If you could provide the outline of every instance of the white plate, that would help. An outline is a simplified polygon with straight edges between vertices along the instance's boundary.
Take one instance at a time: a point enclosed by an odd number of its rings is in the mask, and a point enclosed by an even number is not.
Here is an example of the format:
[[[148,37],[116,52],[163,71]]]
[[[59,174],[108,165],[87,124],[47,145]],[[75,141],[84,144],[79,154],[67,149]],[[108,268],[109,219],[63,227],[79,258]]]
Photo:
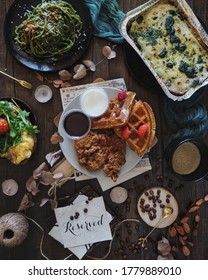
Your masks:
[[[74,148],[74,141],[69,139],[65,136],[63,132],[63,128],[59,125],[59,126],[58,130],[60,135],[64,138],[64,140],[60,145],[62,151],[65,157],[75,169],[91,177],[102,178],[108,178],[102,169],[97,170],[92,172],[89,171],[84,167],[79,164],[77,154]],[[122,175],[126,173],[130,170],[135,167],[136,164],[140,161],[142,157],[140,157],[135,153],[127,146],[126,147],[126,162],[122,167],[121,172],[120,170],[120,175]],[[80,96],[78,96],[70,103],[68,105],[64,111],[65,112],[71,109],[75,109],[80,108],[80,101],[79,103]],[[115,88],[109,87],[103,87],[106,91],[110,99],[114,98],[120,90]],[[62,116],[61,118],[59,123],[63,122],[62,121]]]

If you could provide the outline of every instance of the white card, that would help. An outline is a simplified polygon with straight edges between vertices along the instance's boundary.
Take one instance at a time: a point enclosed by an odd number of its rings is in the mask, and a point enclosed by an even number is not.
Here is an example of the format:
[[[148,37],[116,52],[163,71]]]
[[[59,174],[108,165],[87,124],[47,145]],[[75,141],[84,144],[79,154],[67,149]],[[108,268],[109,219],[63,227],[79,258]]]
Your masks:
[[[108,218],[103,199],[103,197],[97,197],[91,200],[87,205],[86,200],[84,200],[77,204],[55,209],[55,213],[57,222],[59,226],[61,237],[62,235],[61,241],[62,240],[64,247],[73,247],[112,239],[112,236]]]

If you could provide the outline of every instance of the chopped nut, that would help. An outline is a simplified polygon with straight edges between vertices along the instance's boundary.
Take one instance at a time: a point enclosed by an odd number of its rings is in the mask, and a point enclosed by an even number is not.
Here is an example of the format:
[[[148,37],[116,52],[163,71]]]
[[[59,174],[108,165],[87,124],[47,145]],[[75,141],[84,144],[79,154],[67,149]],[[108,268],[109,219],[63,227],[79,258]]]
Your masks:
[[[198,206],[200,206],[203,202],[205,200],[201,199],[198,199],[195,204]]]
[[[190,217],[186,216],[182,218],[181,221],[182,225],[184,223],[187,223],[189,219],[189,218]]]
[[[179,236],[179,241],[182,245],[186,245],[186,240],[184,240],[182,236]]]
[[[195,217],[195,222],[198,223],[199,223],[200,219],[200,216],[197,214]]]
[[[175,237],[177,232],[175,227],[174,226],[170,226],[168,229],[168,232],[171,237]]]
[[[182,249],[183,253],[185,256],[189,256],[190,255],[190,251],[188,247],[187,246],[183,246]]]
[[[183,236],[185,233],[184,228],[181,226],[177,226],[176,229],[177,230],[179,234]]]
[[[190,227],[186,222],[185,224],[184,222],[183,227],[186,233],[190,233]]]
[[[192,206],[189,210],[188,212],[190,213],[194,212],[199,209],[199,206],[195,205],[196,206]]]

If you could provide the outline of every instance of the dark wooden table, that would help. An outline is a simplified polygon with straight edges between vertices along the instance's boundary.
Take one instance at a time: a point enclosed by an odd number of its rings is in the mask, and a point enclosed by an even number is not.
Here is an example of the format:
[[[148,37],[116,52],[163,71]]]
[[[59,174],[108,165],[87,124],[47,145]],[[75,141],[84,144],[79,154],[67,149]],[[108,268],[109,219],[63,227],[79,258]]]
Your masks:
[[[72,81],[73,85],[89,83],[98,78],[102,78],[106,80],[123,77],[129,90],[136,91],[138,99],[148,102],[153,109],[156,119],[158,144],[151,150],[149,155],[152,166],[152,170],[121,184],[128,192],[128,200],[120,206],[112,203],[109,196],[110,190],[103,193],[96,179],[76,183],[72,180],[67,182],[58,192],[59,198],[67,195],[71,196],[87,184],[104,197],[106,203],[116,214],[118,221],[128,218],[139,219],[136,206],[139,193],[148,187],[163,186],[174,194],[179,204],[179,211],[178,222],[187,212],[191,204],[204,197],[208,192],[208,184],[205,179],[195,183],[181,181],[172,175],[166,164],[164,153],[170,133],[169,129],[166,125],[163,113],[163,93],[150,92],[133,78],[125,62],[125,50],[123,46],[116,45],[117,57],[109,61],[105,61],[99,65],[94,73],[90,72],[86,77],[79,81]],[[59,90],[50,85],[53,91],[53,98],[46,104],[39,104],[34,97],[33,92],[26,89],[6,77],[0,76],[0,96],[16,97],[26,102],[32,109],[37,118],[38,126],[40,130],[37,149],[32,157],[26,165],[14,166],[6,160],[0,160],[0,186],[5,179],[12,178],[18,182],[19,190],[17,194],[11,197],[5,196],[0,187],[0,215],[12,212],[16,212],[23,196],[27,191],[25,185],[27,180],[32,174],[33,170],[43,162],[47,153],[59,149],[50,143],[50,137],[56,130],[52,119],[62,110],[60,94]],[[147,234],[150,230],[149,226],[132,222],[125,223],[117,230],[108,259],[156,259],[158,254],[156,248],[157,242],[163,236],[169,238],[170,243],[178,248],[178,253],[173,252],[175,259],[208,259],[208,207],[207,203],[203,203],[195,214],[191,215],[192,220],[197,212],[201,218],[198,229],[198,236],[193,235],[193,224],[191,224],[192,230],[189,237],[195,246],[190,247],[190,255],[185,257],[182,252],[182,247],[177,237],[173,238],[168,237],[167,228],[154,231],[144,251],[137,244],[138,237]],[[0,70],[7,69],[8,73],[32,83],[34,89],[41,84],[48,84],[38,80],[35,71],[29,69],[18,63],[9,52],[4,41],[3,26],[6,13],[13,0],[1,0],[0,5],[0,21],[1,25],[0,34],[1,39],[0,46]],[[46,232],[43,244],[43,251],[49,259],[64,259],[70,252],[48,235],[48,219],[53,213],[49,204],[42,207],[37,204],[25,211],[26,215],[41,225]],[[29,220],[29,232],[27,237],[21,245],[11,248],[0,248],[0,259],[43,259],[40,250],[41,231],[33,222]],[[97,62],[102,59],[101,48],[110,43],[105,40],[93,37],[89,47],[83,58]],[[208,26],[208,2],[204,0],[187,0],[198,17]],[[102,258],[108,250],[109,242],[102,242],[83,258],[90,259],[89,255],[98,258]],[[145,2],[141,0],[125,0],[120,2],[121,9],[126,12]],[[40,201],[42,193],[47,191],[49,187],[42,187],[40,193],[34,200]],[[207,105],[208,99],[206,93],[199,102]],[[47,77],[57,77],[57,73],[48,73]],[[73,255],[70,259],[77,259]]]

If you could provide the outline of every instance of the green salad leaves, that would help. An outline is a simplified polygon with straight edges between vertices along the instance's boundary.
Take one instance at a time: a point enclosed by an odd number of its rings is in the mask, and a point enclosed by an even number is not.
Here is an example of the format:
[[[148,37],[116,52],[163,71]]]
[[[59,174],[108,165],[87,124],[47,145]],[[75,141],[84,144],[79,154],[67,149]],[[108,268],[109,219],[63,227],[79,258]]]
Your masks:
[[[34,136],[39,132],[37,126],[31,124],[31,123],[28,118],[30,113],[24,110],[21,110],[17,103],[13,100],[11,101],[13,102],[5,101],[0,101],[0,117],[2,117],[6,119],[9,125],[10,129],[10,131],[4,135],[0,135],[0,154],[6,153],[9,148],[10,147],[14,147],[20,143],[21,143],[23,131],[27,131],[29,135]]]

